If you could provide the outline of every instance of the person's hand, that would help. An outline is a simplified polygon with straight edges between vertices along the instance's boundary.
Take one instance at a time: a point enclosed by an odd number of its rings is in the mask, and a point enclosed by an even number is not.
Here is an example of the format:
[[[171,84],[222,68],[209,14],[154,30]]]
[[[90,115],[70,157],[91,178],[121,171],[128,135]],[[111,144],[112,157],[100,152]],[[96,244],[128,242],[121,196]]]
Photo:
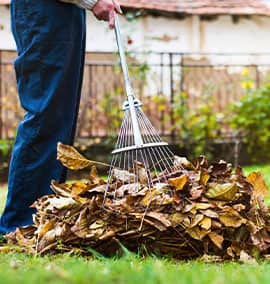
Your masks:
[[[122,12],[119,4],[117,0],[98,0],[98,1],[94,7],[93,7],[92,11],[95,16],[98,20],[108,21],[110,29],[114,29],[115,12],[119,13],[117,14],[122,14]]]

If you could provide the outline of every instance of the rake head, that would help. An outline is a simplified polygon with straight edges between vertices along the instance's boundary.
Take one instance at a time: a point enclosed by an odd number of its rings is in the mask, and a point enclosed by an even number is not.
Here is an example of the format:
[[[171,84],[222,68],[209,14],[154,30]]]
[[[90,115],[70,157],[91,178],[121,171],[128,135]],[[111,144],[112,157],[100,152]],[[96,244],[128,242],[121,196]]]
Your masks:
[[[167,183],[167,180],[173,172],[177,171],[179,166],[175,161],[175,157],[166,142],[163,142],[161,138],[147,117],[143,112],[139,100],[135,99],[134,104],[136,112],[136,119],[138,123],[138,127],[141,144],[137,144],[136,138],[137,133],[134,133],[133,123],[131,113],[128,106],[128,102],[125,102],[123,107],[124,111],[124,116],[117,141],[115,149],[112,153],[112,158],[106,194],[109,192],[114,194],[114,198],[122,197],[123,191],[118,189],[123,185],[125,185],[126,190],[138,192],[143,188],[148,189],[154,188],[156,184]]]

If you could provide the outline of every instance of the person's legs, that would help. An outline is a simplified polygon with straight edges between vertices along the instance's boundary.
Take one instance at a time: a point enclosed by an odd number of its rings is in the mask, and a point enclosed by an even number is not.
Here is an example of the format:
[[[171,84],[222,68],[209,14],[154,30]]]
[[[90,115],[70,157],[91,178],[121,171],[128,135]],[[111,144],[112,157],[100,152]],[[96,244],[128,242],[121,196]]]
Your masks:
[[[13,231],[17,227],[31,224],[34,210],[29,207],[36,199],[44,195],[52,193],[49,182],[53,179],[60,180],[65,180],[65,171],[61,164],[56,160],[56,149],[58,140],[69,145],[73,142],[79,104],[83,71],[85,46],[85,11],[71,4],[65,4],[55,0],[13,0],[11,5],[12,27],[18,50],[18,57],[15,62],[15,66],[19,95],[21,103],[26,112],[25,116],[19,125],[10,165],[8,188],[8,194],[5,208],[0,220],[0,233],[4,234]]]

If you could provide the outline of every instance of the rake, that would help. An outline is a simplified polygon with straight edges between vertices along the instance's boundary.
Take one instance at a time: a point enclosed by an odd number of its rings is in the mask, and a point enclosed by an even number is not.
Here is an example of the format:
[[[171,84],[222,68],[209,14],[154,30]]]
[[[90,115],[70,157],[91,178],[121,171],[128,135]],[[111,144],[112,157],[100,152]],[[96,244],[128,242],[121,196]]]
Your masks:
[[[112,159],[109,171],[107,187],[105,194],[105,198],[108,192],[113,193],[115,198],[119,197],[119,186],[124,186],[128,191],[132,190],[138,192],[142,187],[151,189],[161,183],[166,183],[168,176],[177,169],[174,156],[167,143],[163,141],[141,108],[143,104],[135,96],[130,80],[125,53],[122,45],[119,21],[116,14],[115,21],[115,32],[118,49],[124,80],[125,89],[127,98],[123,105],[124,116],[119,133],[115,148],[112,152]]]

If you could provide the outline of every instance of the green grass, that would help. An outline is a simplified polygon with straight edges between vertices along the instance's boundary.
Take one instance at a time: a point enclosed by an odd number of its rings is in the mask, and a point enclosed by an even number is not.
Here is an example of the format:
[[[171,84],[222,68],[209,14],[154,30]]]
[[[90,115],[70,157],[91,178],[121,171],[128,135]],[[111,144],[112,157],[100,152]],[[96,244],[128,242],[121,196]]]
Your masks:
[[[174,262],[166,260],[153,258],[141,259],[131,255],[120,259],[106,259],[102,260],[90,259],[89,260],[78,257],[65,255],[53,257],[39,257],[37,258],[26,256],[22,254],[0,254],[0,265],[1,283],[60,283],[79,283],[108,284],[106,283],[124,284],[128,283],[133,284],[154,284],[158,283],[171,284],[186,284],[212,284],[234,283],[241,284],[259,284],[268,283],[270,276],[270,264],[265,262],[259,265],[243,265],[234,263],[218,264],[206,264],[195,261],[189,262]]]
[[[0,283],[10,284],[11,283],[25,283],[29,284],[36,283],[44,284],[57,283],[55,284],[68,283],[115,284],[180,284],[226,284],[263,284],[269,283],[270,275],[270,262],[265,261],[257,265],[251,265],[235,263],[213,264],[202,263],[198,261],[178,262],[172,260],[149,257],[145,259],[139,258],[135,255],[129,254],[120,259],[92,258],[87,259],[77,256],[71,256],[66,254],[54,256],[36,257],[26,255],[22,253],[2,252],[0,255]],[[252,171],[257,170],[264,174],[269,187],[270,183],[270,166],[253,166],[244,169],[246,174]],[[0,185],[0,211],[2,210],[6,194],[6,185]]]

